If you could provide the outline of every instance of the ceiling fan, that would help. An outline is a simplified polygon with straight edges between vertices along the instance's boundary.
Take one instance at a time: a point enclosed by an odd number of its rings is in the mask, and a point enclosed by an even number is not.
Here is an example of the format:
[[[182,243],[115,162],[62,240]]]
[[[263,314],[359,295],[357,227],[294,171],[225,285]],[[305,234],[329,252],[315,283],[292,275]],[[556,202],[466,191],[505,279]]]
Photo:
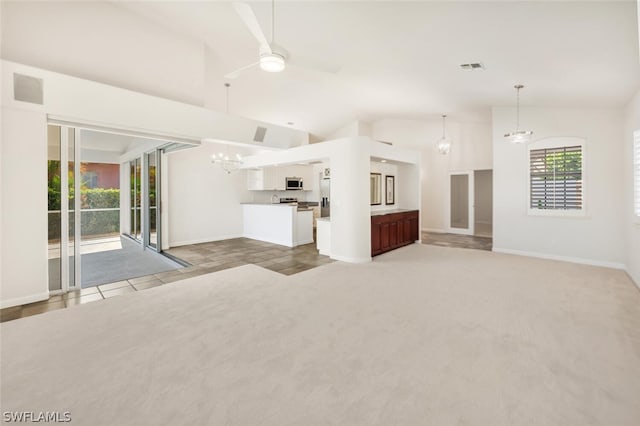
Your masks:
[[[223,76],[228,79],[234,79],[238,77],[240,73],[248,69],[258,66],[264,71],[269,72],[281,72],[289,65],[300,66],[322,72],[335,73],[338,71],[339,67],[326,66],[315,64],[306,67],[304,64],[293,63],[284,49],[276,44],[274,40],[275,18],[275,0],[272,0],[271,15],[271,37],[269,42],[266,38],[251,7],[247,3],[234,2],[232,5],[249,30],[259,43],[259,54],[258,61],[242,67]]]

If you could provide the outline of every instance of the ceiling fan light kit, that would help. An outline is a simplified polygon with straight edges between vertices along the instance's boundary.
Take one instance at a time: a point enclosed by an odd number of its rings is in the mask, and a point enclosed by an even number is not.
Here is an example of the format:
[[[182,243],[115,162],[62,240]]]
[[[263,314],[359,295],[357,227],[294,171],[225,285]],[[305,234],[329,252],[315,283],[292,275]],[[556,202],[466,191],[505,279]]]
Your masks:
[[[520,95],[519,97],[520,90],[525,87],[522,84],[518,84],[514,86],[517,92],[516,120],[516,130],[512,132],[505,134],[504,137],[510,142],[515,144],[519,144],[526,143],[530,141],[534,131],[528,130],[520,130],[520,118],[519,103]]]
[[[252,8],[248,4],[240,2],[232,2],[231,5],[235,10],[239,17],[258,43],[259,47],[259,52],[257,61],[237,69],[224,75],[224,78],[231,79],[235,79],[243,72],[258,66],[261,70],[272,73],[277,73],[283,71],[290,66],[293,69],[305,68],[317,72],[331,73],[334,74],[340,69],[333,66],[325,66],[315,63],[305,64],[303,59],[297,58],[289,54],[286,49],[278,45],[275,41],[275,1],[271,0],[271,35],[270,40],[268,40],[260,25]]]
[[[282,72],[285,68],[285,57],[281,54],[274,52],[269,53],[263,53],[260,57],[259,64],[261,69],[267,72]]]

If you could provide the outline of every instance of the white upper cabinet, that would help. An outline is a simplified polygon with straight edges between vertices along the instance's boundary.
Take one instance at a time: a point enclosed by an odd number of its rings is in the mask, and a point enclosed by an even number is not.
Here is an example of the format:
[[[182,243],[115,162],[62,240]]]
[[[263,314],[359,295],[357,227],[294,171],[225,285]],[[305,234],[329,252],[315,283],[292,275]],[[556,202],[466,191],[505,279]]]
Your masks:
[[[283,172],[282,167],[268,167],[263,169],[264,171],[264,183],[263,190],[285,190],[285,175]]]
[[[264,173],[263,169],[258,169],[256,170],[247,170],[247,178],[248,190],[264,190]]]
[[[256,170],[249,170],[247,175],[248,179],[248,190],[282,191],[286,189],[286,178],[290,177],[303,178],[303,186],[305,190],[309,190],[312,184],[313,176],[313,169],[311,166],[297,165],[292,166],[267,167]]]

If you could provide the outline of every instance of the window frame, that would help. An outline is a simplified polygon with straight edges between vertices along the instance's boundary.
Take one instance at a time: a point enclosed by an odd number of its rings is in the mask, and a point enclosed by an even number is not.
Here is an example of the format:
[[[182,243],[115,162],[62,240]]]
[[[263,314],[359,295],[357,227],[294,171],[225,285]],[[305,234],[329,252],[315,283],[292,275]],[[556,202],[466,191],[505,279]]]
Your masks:
[[[527,214],[531,216],[571,217],[585,217],[587,213],[587,148],[586,139],[578,137],[549,137],[532,142],[527,146],[526,157],[527,176],[526,183],[526,192]],[[573,147],[580,146],[582,159],[581,163],[582,183],[582,204],[581,209],[540,209],[531,207],[531,151],[543,149],[550,149],[568,147]]]

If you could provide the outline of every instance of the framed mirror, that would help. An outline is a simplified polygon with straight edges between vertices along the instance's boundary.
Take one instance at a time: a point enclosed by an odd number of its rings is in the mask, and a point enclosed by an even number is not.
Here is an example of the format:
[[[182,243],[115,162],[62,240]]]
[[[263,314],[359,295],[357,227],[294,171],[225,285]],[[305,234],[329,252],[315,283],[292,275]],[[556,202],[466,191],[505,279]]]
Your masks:
[[[370,173],[370,195],[371,205],[382,205],[382,175],[379,173]]]
[[[385,178],[385,204],[387,205],[391,205],[395,204],[395,177],[388,174]]]

